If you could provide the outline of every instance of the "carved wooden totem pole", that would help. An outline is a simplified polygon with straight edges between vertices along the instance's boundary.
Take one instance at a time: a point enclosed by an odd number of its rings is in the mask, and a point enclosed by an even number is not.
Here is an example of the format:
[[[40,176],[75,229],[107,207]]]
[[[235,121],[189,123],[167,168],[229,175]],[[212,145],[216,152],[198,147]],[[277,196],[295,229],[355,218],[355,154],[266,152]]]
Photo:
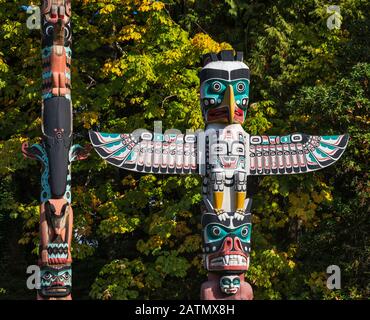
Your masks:
[[[163,174],[200,174],[203,178],[203,189],[204,211],[201,216],[204,260],[205,267],[208,271],[208,280],[201,286],[201,299],[210,300],[235,299],[248,300],[253,299],[252,287],[244,280],[244,274],[248,270],[251,247],[251,200],[246,197],[247,176],[305,173],[327,167],[336,161],[343,153],[348,141],[348,135],[326,136],[312,136],[298,133],[284,136],[251,136],[241,127],[246,118],[249,96],[250,72],[248,67],[243,61],[243,56],[240,51],[234,56],[233,51],[222,51],[218,54],[212,53],[203,56],[203,67],[200,73],[200,101],[206,130],[194,134],[162,133],[138,130],[130,134],[113,134],[90,131],[90,140],[97,153],[109,163],[123,169],[146,173]]]
[[[80,145],[72,145],[72,132],[73,126],[71,96],[71,43],[72,39],[71,30],[71,5],[70,0],[43,0],[41,11],[42,55],[42,143],[29,146],[26,142],[22,146],[22,152],[27,157],[38,160],[42,163],[41,186],[39,262],[41,277],[37,299],[71,299],[72,271],[71,242],[73,234],[73,211],[71,205],[71,161],[84,159],[87,155]]]

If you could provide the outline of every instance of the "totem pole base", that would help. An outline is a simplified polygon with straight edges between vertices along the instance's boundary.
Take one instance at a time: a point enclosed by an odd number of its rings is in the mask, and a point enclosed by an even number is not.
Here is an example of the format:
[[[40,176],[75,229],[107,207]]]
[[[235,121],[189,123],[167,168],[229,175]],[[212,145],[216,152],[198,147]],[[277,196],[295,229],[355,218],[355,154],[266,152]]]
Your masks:
[[[244,275],[239,275],[240,280],[240,287],[235,294],[227,294],[221,291],[220,286],[220,279],[222,275],[214,273],[208,273],[208,281],[204,282],[201,287],[201,300],[253,300],[253,290],[250,284],[244,281]]]

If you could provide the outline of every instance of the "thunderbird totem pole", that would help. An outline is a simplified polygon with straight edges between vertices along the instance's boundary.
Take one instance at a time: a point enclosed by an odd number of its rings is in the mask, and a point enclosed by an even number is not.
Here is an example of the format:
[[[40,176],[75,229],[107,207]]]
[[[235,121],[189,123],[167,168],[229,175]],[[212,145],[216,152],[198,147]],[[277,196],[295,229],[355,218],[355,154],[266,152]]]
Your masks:
[[[246,118],[249,96],[250,72],[248,66],[243,63],[243,55],[240,51],[234,56],[233,51],[222,51],[218,54],[212,53],[203,56],[203,67],[200,73],[200,102],[204,121],[206,125],[205,131],[187,134],[149,132],[145,130],[138,130],[130,134],[113,134],[90,131],[90,139],[96,152],[109,163],[123,169],[146,173],[163,174],[200,174],[203,178],[203,190],[204,210],[201,216],[204,260],[205,267],[208,271],[208,280],[201,286],[201,299],[209,300],[236,299],[249,300],[254,298],[251,286],[244,279],[244,273],[248,270],[251,247],[251,200],[246,197],[247,176],[305,173],[326,167],[338,160],[345,150],[348,140],[348,135],[326,136],[313,136],[299,133],[283,136],[251,136],[243,130],[242,125]]]
[[[27,142],[22,145],[22,152],[27,157],[38,160],[42,163],[41,186],[39,263],[41,279],[37,299],[71,299],[72,272],[71,265],[71,246],[73,222],[73,211],[71,205],[71,161],[84,159],[87,155],[86,151],[79,145],[72,145],[72,134],[73,126],[71,96],[71,44],[72,40],[71,29],[71,0],[43,0],[41,11],[42,55],[42,143],[29,146]]]

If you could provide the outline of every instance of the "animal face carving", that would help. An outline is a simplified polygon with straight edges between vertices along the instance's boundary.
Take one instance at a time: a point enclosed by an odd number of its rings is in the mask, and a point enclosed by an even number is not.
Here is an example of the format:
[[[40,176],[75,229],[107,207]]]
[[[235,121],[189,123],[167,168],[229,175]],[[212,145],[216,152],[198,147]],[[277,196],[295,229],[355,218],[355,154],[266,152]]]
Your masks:
[[[224,221],[220,221],[215,213],[206,213],[202,215],[203,238],[203,249],[205,253],[205,264],[208,271],[246,271],[249,266],[249,259],[251,232],[251,218],[250,214],[246,214],[241,220],[235,219],[234,213],[228,213],[228,218]]]
[[[227,275],[221,277],[219,282],[220,284],[220,288],[221,292],[222,292],[229,295],[235,294],[239,291],[241,283],[240,277],[237,275]]]
[[[210,153],[213,157],[213,161],[210,163],[216,164],[220,167],[226,169],[236,169],[239,167],[244,168],[245,158],[245,148],[244,144],[238,141],[234,141],[229,143],[225,141],[219,141],[210,146]]]
[[[224,130],[220,131],[215,131],[207,137],[209,141],[209,163],[223,169],[245,169],[245,161],[246,153],[245,140],[243,135],[237,132],[233,132],[230,130]]]
[[[206,55],[205,60],[205,64],[200,73],[201,87],[201,104],[204,121],[207,123],[226,123],[230,124],[235,123],[241,124],[245,121],[249,96],[249,69],[247,65],[242,62],[242,57],[240,53],[234,58],[233,51],[221,51],[219,55],[213,54]]]
[[[45,297],[52,296],[65,296],[69,295],[71,290],[72,274],[72,270],[69,264],[68,266],[63,266],[59,267],[55,266],[43,266],[41,269],[41,283],[40,294]]]

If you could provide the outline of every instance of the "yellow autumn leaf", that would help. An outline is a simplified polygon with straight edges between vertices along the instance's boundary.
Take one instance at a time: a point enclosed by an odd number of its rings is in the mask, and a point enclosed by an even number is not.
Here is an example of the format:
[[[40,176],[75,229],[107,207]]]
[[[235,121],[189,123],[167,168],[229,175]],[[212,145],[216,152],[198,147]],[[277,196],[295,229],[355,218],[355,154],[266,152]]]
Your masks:
[[[108,14],[114,11],[115,11],[116,8],[115,5],[111,4],[109,4],[105,6],[101,9],[100,10],[100,14]]]
[[[219,44],[219,43],[212,39],[209,35],[202,33],[197,33],[191,40],[192,45],[200,50],[203,54],[211,52],[219,52],[220,50],[224,50],[229,49],[227,50],[232,50],[232,46],[226,43]]]

